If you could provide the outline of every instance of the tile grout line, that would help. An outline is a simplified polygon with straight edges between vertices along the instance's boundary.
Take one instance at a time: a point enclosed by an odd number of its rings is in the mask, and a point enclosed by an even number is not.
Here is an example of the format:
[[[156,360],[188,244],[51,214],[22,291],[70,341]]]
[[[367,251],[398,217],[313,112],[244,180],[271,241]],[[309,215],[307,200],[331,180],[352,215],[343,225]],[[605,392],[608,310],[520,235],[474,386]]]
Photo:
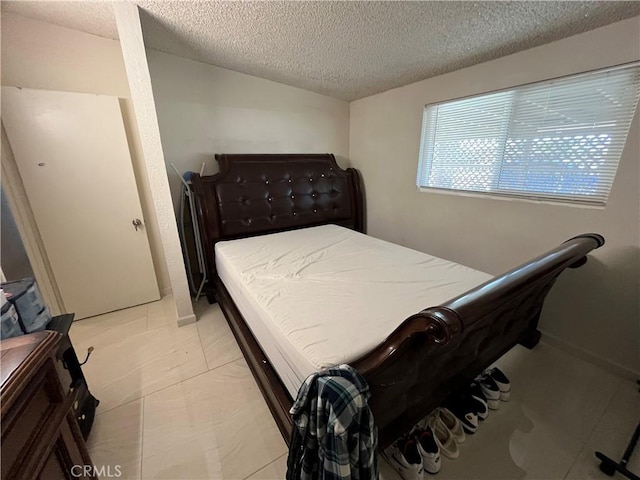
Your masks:
[[[205,359],[205,363],[208,369],[204,371],[192,376],[179,380],[173,384],[167,385],[157,390],[152,391],[140,396],[127,401],[121,404],[116,405],[109,408],[96,413],[96,416],[98,416],[111,411],[115,409],[141,399],[145,397],[156,393],[177,385],[186,381],[197,377],[201,375],[217,369],[224,366],[228,365],[244,358],[242,355],[239,357],[214,367],[210,369],[203,349],[203,354]]]
[[[589,441],[593,435],[597,427],[601,422],[619,390],[621,389],[624,381],[623,379],[618,379],[618,384],[606,405],[601,414],[588,434],[585,441],[582,443],[582,447],[572,463],[563,477],[563,479],[566,479],[581,457],[583,452],[589,447]]]
[[[242,359],[243,357],[238,358],[217,366],[209,370],[209,369],[197,374],[187,378],[180,380],[175,383],[163,387],[136,398],[115,406],[96,414],[97,415],[101,415],[108,412],[125,405],[127,405],[133,402],[147,397],[190,380],[210,372],[217,369],[228,365]]]
[[[209,366],[209,364],[202,340],[199,329],[198,324],[199,319],[196,316],[196,323],[195,321],[196,329],[196,330],[201,347],[202,352],[205,360],[205,364],[207,365],[207,370],[210,371],[211,369]]]
[[[140,443],[140,452],[139,475],[140,480],[144,477],[142,475],[144,452],[144,440],[145,422],[144,424],[145,416],[145,398],[143,395],[142,399],[142,429]]]
[[[212,368],[210,367],[209,363],[204,347],[201,336],[200,331],[197,325],[200,320],[196,318],[196,328],[205,360],[207,367],[209,371],[214,370],[222,366],[228,365],[228,364],[243,358],[244,356],[241,352],[241,356],[237,358],[225,363]],[[240,348],[234,335],[234,344]],[[225,317],[225,325],[227,325]]]
[[[581,457],[587,446],[588,445],[584,444],[580,450],[567,470],[563,477],[562,476],[563,480],[566,480],[569,475]]]
[[[174,386],[186,381],[208,372],[209,370],[205,370],[205,371],[184,379],[178,381],[172,384],[163,387],[135,398],[127,401],[121,404],[116,405],[111,407],[96,414],[96,416],[102,415],[115,409],[145,398],[145,397]]]
[[[593,428],[589,432],[587,439],[587,442],[591,438],[595,430],[602,420],[607,411],[610,407],[614,400],[616,395],[622,387],[624,380],[618,377],[618,383],[611,396],[604,408],[598,419],[594,424]]]
[[[564,426],[559,427],[559,430],[577,440],[582,444],[586,444],[586,441],[590,438],[594,431],[596,427],[602,419],[604,415],[614,399],[615,395],[622,386],[622,382],[627,380],[615,374],[608,374],[616,379],[616,386],[612,389],[614,393],[612,393],[610,397],[606,402],[604,407],[598,416],[597,420],[594,422],[593,427],[589,430],[585,436],[586,440],[584,441],[580,439],[578,435],[572,430],[568,429]],[[577,358],[569,353],[566,354],[575,358]],[[556,347],[551,347],[557,350],[562,351]]]
[[[244,476],[243,480],[246,480],[268,466],[271,465],[277,461],[281,458],[287,455],[287,453],[284,453],[273,460],[262,466],[245,477]]]
[[[239,360],[244,360],[244,357],[242,356],[237,358],[224,363],[224,364],[219,365],[209,370],[210,371],[212,371],[222,367],[238,361]],[[247,365],[248,367],[248,364]]]
[[[96,410],[96,418],[99,416],[111,411],[117,408],[125,406],[142,399],[144,397],[142,396],[140,397],[136,397],[135,399],[129,400],[124,403],[114,406],[102,411],[98,412]]]

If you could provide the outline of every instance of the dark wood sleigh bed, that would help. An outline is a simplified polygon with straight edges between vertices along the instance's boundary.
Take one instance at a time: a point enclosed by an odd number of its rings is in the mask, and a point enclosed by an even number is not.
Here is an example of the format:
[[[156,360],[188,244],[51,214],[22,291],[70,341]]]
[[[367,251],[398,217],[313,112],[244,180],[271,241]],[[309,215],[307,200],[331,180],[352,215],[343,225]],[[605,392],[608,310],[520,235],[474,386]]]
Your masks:
[[[552,250],[441,305],[429,306],[408,318],[378,347],[350,364],[366,378],[371,390],[370,406],[379,430],[379,447],[385,447],[518,343],[532,349],[540,338],[537,326],[544,300],[559,274],[565,269],[578,267],[585,263],[587,253],[605,243],[599,234],[583,234],[568,240]],[[285,440],[289,441],[292,423],[289,413],[293,400],[250,330],[216,271],[214,249],[216,242],[330,223],[347,227],[364,233],[364,193],[359,173],[354,169],[341,169],[331,154],[233,155],[216,155],[221,171],[213,176],[192,175],[192,182],[197,201],[198,219],[208,267],[209,281],[207,295],[210,302],[218,301]]]

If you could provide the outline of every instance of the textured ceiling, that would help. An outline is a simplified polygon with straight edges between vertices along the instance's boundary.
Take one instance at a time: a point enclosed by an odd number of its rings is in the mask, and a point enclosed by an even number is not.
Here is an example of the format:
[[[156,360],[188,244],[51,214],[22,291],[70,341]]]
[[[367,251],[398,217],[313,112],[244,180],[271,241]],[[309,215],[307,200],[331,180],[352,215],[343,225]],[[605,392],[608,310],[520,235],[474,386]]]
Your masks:
[[[147,47],[347,100],[356,99],[556,40],[640,14],[640,2],[523,1],[505,2],[428,1],[418,2],[256,1],[250,2],[144,1],[135,2],[143,9],[141,17]],[[101,2],[30,2],[2,1],[2,10],[111,38],[118,38],[110,4]]]

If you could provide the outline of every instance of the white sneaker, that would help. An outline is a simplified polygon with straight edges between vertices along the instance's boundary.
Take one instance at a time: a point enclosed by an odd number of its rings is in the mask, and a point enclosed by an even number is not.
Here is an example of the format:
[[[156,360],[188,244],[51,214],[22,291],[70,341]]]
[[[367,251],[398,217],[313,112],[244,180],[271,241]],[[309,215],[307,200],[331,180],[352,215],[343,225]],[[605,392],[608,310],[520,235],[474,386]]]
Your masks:
[[[495,410],[499,409],[500,403],[500,390],[497,384],[490,375],[486,374],[480,377],[476,378],[476,382],[480,384],[482,391],[485,396],[487,404],[490,409]]]
[[[431,414],[427,419],[427,424],[431,429],[434,434],[434,438],[442,454],[450,459],[455,459],[459,457],[459,451],[458,446],[451,432],[437,414]]]
[[[498,387],[500,392],[500,401],[509,401],[510,397],[511,384],[508,378],[499,368],[495,367],[487,371],[487,373],[494,381]]]
[[[456,443],[463,443],[466,437],[462,426],[460,422],[456,416],[452,412],[446,408],[441,408],[436,409],[436,411],[438,416],[442,421],[446,427],[451,433]]]
[[[441,468],[441,460],[440,451],[431,428],[427,426],[425,429],[418,427],[416,427],[412,433],[412,436],[416,439],[418,450],[422,458],[423,468],[428,474],[435,474],[439,472]]]
[[[417,441],[413,438],[402,437],[384,451],[382,455],[385,459],[400,475],[405,480],[424,480],[423,460],[418,449]]]
[[[466,434],[472,434],[476,432],[478,428],[478,410],[483,407],[471,396],[465,394],[461,394],[452,398],[445,404],[447,409],[456,416]],[[485,403],[483,408],[487,408]]]

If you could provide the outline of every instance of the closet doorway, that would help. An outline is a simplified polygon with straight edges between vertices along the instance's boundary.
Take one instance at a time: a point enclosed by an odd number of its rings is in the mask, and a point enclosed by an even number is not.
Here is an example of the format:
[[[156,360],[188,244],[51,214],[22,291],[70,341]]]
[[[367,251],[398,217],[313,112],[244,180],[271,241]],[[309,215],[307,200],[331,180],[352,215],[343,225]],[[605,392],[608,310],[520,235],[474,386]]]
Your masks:
[[[118,99],[112,96],[40,90],[2,86],[2,121],[52,273],[52,281],[57,287],[66,311],[76,313],[76,318],[84,318],[160,299],[159,292]]]

